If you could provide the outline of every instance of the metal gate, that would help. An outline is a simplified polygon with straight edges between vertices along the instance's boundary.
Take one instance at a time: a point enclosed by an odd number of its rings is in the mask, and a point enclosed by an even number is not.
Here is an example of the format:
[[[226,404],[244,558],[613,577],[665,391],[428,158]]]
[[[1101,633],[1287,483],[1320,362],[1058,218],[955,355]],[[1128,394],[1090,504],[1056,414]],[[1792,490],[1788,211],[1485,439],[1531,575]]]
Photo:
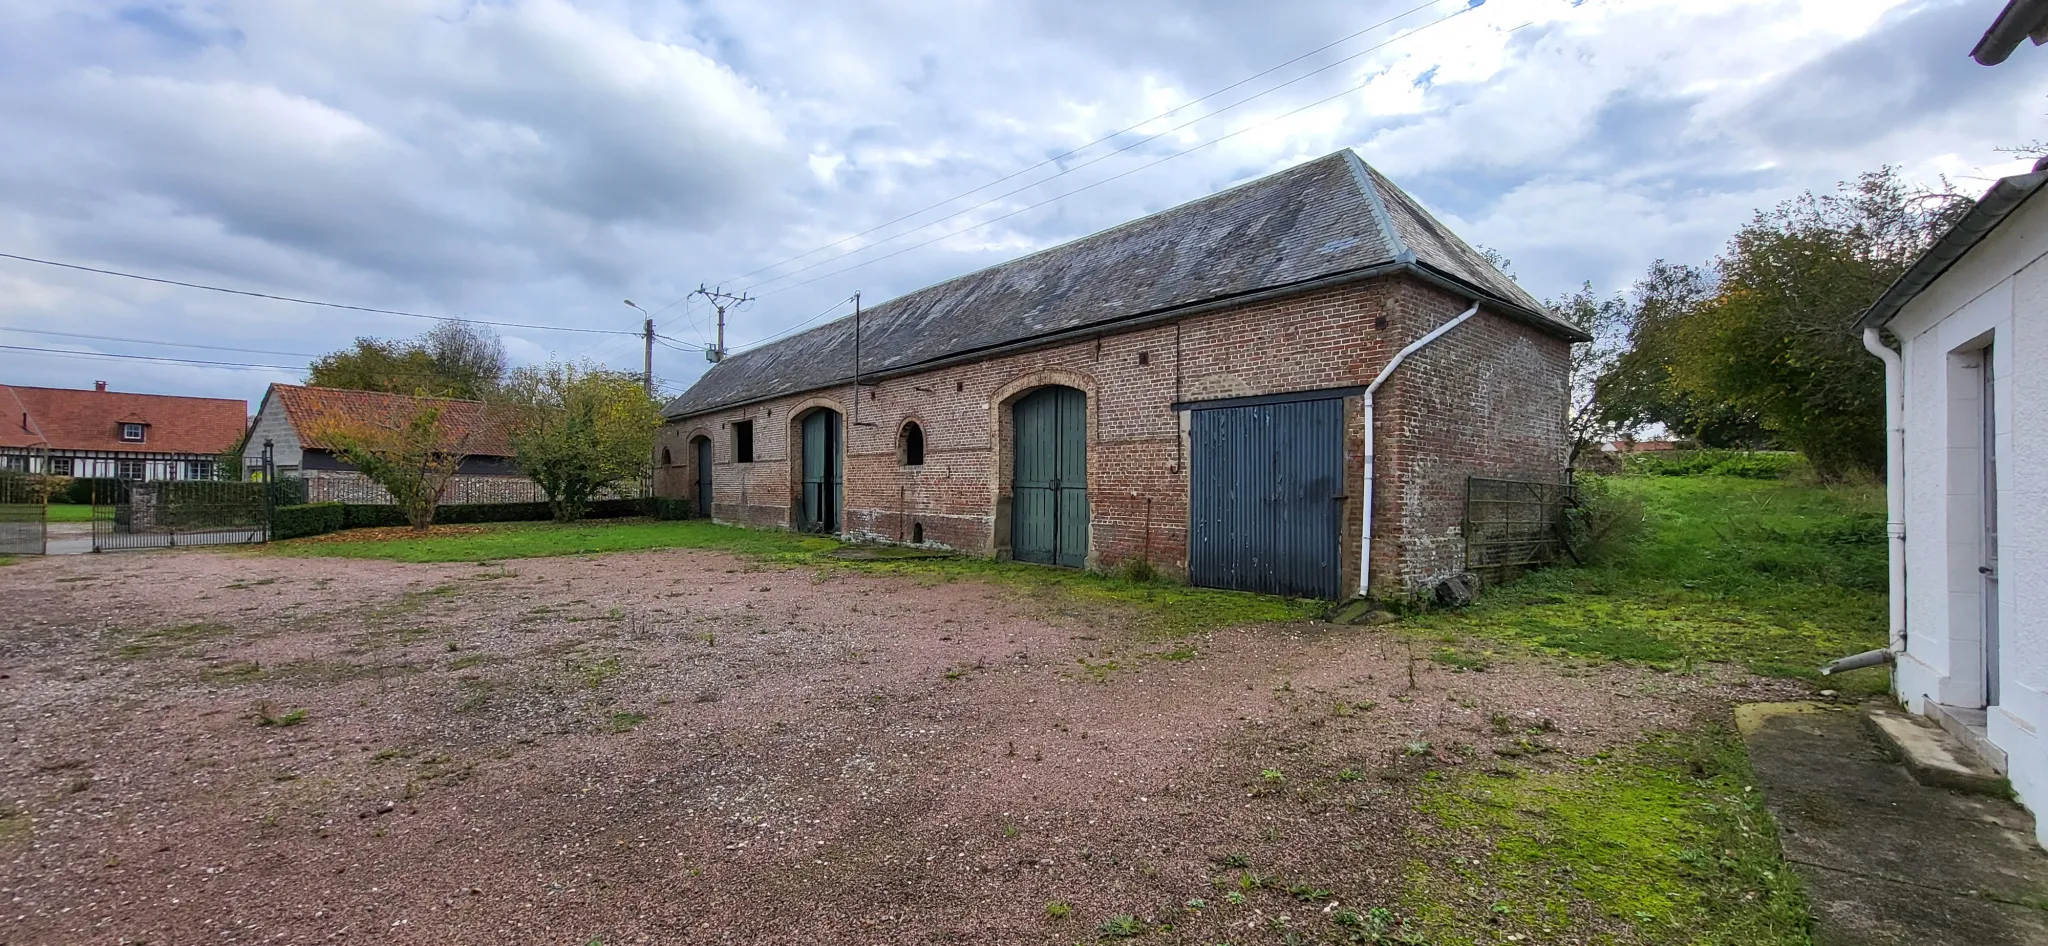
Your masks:
[[[268,541],[271,503],[266,483],[255,483],[184,480],[135,483],[106,503],[94,502],[92,527],[94,551],[257,543]]]
[[[1344,505],[1342,400],[1333,398],[1208,408],[1191,405],[1190,579],[1197,585],[1274,594],[1331,599],[1342,596],[1339,564],[1341,521]]]
[[[829,409],[819,409],[806,416],[802,423],[802,490],[799,527],[802,531],[834,533],[840,531],[840,510],[843,482],[840,414]]]
[[[1014,443],[1011,547],[1014,560],[1075,567],[1085,566],[1089,536],[1089,505],[1087,493],[1086,393],[1070,387],[1052,386],[1036,390],[1015,403],[1013,410]]]
[[[47,508],[42,490],[26,475],[0,475],[0,555],[45,554],[45,527]]]
[[[1468,477],[1464,526],[1466,571],[1484,574],[1495,582],[1517,570],[1551,562],[1561,551],[1564,512],[1571,495],[1570,485],[1561,483]]]

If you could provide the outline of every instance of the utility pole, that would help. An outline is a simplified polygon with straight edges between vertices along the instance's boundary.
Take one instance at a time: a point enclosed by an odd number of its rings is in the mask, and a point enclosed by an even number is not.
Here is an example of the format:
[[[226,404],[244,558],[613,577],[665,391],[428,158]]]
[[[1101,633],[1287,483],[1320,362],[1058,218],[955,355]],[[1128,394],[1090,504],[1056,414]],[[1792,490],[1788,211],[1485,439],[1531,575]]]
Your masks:
[[[736,309],[755,299],[743,292],[735,294],[724,291],[721,287],[707,287],[700,283],[700,288],[691,294],[700,295],[706,298],[715,310],[717,315],[717,339],[715,347],[706,351],[707,360],[717,363],[726,356],[725,333],[725,319],[728,309]]]
[[[648,315],[643,328],[644,353],[643,360],[643,386],[646,396],[652,399],[654,395],[654,385],[652,371],[652,364],[655,335],[653,317],[646,310],[627,298],[624,304]]]

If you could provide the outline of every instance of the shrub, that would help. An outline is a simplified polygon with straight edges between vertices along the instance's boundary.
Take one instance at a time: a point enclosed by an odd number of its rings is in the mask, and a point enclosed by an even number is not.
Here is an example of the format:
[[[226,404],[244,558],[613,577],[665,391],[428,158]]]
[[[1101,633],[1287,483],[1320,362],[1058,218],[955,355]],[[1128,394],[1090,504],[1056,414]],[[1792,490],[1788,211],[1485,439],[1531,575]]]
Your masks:
[[[452,504],[437,507],[434,518],[435,524],[469,524],[499,522],[545,521],[554,518],[546,502],[492,503]],[[396,506],[387,504],[345,504],[346,528],[387,527],[407,525],[408,521]],[[609,499],[590,502],[584,514],[585,519],[621,518],[647,515],[647,504],[641,499]]]
[[[1798,453],[1712,449],[1631,454],[1622,462],[1625,472],[1644,475],[1671,476],[1720,475],[1757,479],[1782,479],[1801,469],[1806,462]]]
[[[695,503],[690,500],[659,497],[654,497],[648,501],[649,511],[655,518],[665,520],[679,520],[697,518]]]
[[[130,501],[129,490],[131,483],[117,478],[103,477],[73,477],[60,500],[54,494],[51,500],[74,504],[99,504],[103,505],[124,504]]]
[[[280,506],[273,511],[271,522],[271,539],[280,540],[330,533],[344,528],[347,520],[347,510],[344,504],[336,502],[317,503]]]
[[[1614,490],[1606,478],[1595,475],[1582,475],[1576,479],[1574,493],[1565,515],[1565,531],[1568,547],[1581,563],[1591,563],[1612,558],[1624,552],[1642,533],[1647,521],[1647,512],[1641,500]]]

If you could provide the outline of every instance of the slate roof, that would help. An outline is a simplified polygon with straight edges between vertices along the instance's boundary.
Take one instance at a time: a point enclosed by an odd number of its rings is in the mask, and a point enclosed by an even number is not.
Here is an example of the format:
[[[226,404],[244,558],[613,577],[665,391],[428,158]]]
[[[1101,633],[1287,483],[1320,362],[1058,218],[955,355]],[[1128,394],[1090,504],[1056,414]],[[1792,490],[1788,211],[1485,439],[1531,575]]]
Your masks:
[[[54,450],[80,450],[216,455],[236,445],[248,423],[247,401],[107,391],[0,385],[0,410],[10,411],[0,427],[0,446],[45,446]],[[119,424],[146,423],[145,442],[139,443],[119,440]],[[26,413],[31,430],[23,430],[22,415]]]
[[[2023,40],[2030,39],[2038,46],[2048,41],[2048,0],[2011,0],[2002,11],[1971,51],[1971,57],[1981,65],[1991,66],[2004,62]]]
[[[2037,161],[2030,173],[2002,178],[1994,183],[1967,213],[1917,259],[1855,323],[1856,330],[1883,326],[1988,235],[2013,212],[2048,183],[2048,157]]]
[[[1083,238],[903,295],[861,313],[861,374],[896,374],[938,361],[1072,332],[1369,270],[1409,270],[1487,298],[1493,308],[1574,340],[1584,340],[1583,332],[1556,317],[1349,149]],[[845,383],[853,375],[853,320],[850,316],[758,348],[732,354],[664,408],[674,417]]]
[[[510,442],[510,413],[478,401],[446,398],[426,398],[377,392],[273,383],[265,398],[278,397],[303,449],[333,450],[333,446],[318,434],[324,422],[358,422],[385,425],[401,425],[422,405],[438,405],[444,409],[441,422],[452,440],[467,435],[464,451],[472,457],[509,457],[515,454]]]

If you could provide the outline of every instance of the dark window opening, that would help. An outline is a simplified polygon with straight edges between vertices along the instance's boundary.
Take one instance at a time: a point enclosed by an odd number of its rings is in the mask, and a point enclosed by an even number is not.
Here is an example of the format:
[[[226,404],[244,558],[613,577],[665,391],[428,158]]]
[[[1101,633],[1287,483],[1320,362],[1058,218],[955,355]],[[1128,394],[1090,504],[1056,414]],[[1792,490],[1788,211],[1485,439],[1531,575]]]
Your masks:
[[[908,466],[922,466],[925,461],[925,438],[920,425],[914,422],[905,425],[902,434],[902,464]]]
[[[924,543],[924,530],[921,523],[913,523],[912,541],[915,545]]]
[[[1137,364],[1141,366],[1149,365],[1149,352],[1140,352],[1137,356]]]
[[[956,393],[964,392],[964,382],[956,381]]]
[[[51,457],[48,461],[48,471],[51,475],[68,476],[72,475],[73,465],[73,458],[67,457]]]
[[[663,447],[661,452],[660,463],[663,466],[673,466],[672,456],[669,448]]]
[[[144,479],[146,474],[146,462],[139,459],[119,459],[116,463],[116,474],[119,479],[133,481],[139,481]]]
[[[750,463],[754,461],[753,421],[738,421],[733,424],[734,463]]]
[[[125,423],[121,425],[120,439],[125,442],[143,442],[145,438],[145,425],[138,423]]]

